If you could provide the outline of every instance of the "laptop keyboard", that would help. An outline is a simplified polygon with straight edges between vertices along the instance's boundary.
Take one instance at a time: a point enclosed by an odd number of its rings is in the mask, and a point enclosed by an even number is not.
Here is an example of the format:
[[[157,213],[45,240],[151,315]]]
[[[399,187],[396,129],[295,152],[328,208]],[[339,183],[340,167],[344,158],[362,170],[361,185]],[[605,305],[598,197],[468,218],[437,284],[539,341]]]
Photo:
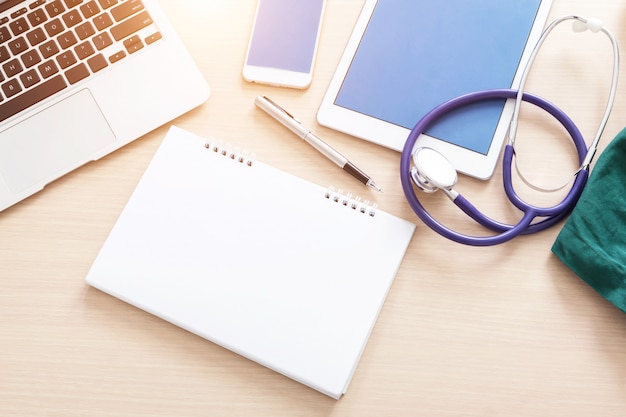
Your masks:
[[[24,2],[25,6],[0,20],[0,121],[5,120],[76,83],[122,60],[130,55],[159,40],[161,36],[140,0],[37,0]]]

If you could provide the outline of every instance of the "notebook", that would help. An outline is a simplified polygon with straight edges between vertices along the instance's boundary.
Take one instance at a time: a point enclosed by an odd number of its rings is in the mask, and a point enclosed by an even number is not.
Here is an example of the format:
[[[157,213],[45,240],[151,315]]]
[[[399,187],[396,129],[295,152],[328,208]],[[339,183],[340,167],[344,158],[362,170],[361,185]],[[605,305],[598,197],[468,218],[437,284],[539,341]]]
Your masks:
[[[209,97],[209,87],[168,22],[156,0],[0,0],[0,211],[41,190],[45,185],[91,160],[98,159],[202,103]]]
[[[206,140],[173,126],[159,148],[96,258],[86,278],[88,284],[334,398],[338,398],[345,392],[414,232],[413,224],[376,208],[373,204],[346,193],[316,185],[255,160],[251,155],[234,147]]]

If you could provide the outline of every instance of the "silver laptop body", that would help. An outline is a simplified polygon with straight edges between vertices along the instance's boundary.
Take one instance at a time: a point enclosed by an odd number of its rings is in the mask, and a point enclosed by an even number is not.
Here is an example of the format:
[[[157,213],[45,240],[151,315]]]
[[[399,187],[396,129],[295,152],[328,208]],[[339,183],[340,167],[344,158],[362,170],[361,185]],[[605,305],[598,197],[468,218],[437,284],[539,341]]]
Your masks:
[[[0,211],[41,190],[45,185],[84,164],[104,156],[204,102],[209,97],[209,87],[168,22],[156,0],[0,0]]]

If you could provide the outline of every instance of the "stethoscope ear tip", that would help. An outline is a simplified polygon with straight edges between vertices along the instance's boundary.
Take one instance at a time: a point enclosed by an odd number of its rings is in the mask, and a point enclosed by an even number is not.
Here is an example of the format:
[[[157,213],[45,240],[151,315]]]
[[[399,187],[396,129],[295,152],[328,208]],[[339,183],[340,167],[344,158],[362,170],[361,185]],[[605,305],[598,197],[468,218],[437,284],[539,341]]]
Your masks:
[[[595,18],[584,19],[579,17],[576,17],[573,23],[572,27],[574,32],[585,32],[587,29],[594,33],[601,31],[604,25],[602,20]]]

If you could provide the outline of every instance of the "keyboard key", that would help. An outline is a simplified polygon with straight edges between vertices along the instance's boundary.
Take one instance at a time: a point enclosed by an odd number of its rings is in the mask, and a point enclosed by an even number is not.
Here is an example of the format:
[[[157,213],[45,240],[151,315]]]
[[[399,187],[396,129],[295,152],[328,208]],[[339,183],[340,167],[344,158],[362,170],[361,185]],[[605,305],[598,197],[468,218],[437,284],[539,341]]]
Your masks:
[[[43,5],[43,3],[44,5],[46,0],[37,0],[33,2],[29,5],[29,7],[31,10]]]
[[[143,42],[141,40],[138,35],[133,35],[124,41],[123,43],[128,53],[131,54],[143,48],[144,46]]]
[[[37,66],[40,74],[41,74],[44,79],[46,79],[55,74],[58,73],[59,70],[56,64],[53,60],[49,60]]]
[[[46,31],[50,37],[54,36],[60,33],[65,29],[60,19],[57,18],[45,24],[44,27]]]
[[[76,37],[72,31],[68,31],[57,37],[57,41],[61,49],[66,49],[74,45],[78,42]]]
[[[73,65],[78,61],[72,51],[66,51],[61,54],[57,56],[56,57],[57,62],[61,68],[61,69],[65,69]]]
[[[21,18],[11,22],[9,26],[14,35],[17,36],[25,32],[30,28],[25,18],[23,17]]]
[[[26,91],[13,99],[0,104],[0,121],[5,120],[41,101],[64,89],[67,85],[62,76],[58,75]]]
[[[37,9],[27,15],[27,17],[30,23],[33,27],[41,24],[48,20],[48,18],[43,9]]]
[[[46,4],[46,0],[35,0],[35,1],[28,5],[28,6],[31,10],[43,5]]]
[[[6,76],[10,78],[11,77],[23,71],[23,68],[20,62],[17,58],[15,58],[5,63],[2,67]]]
[[[88,59],[87,62],[90,68],[93,73],[97,72],[104,68],[108,65],[106,60],[102,54],[98,54]]]
[[[126,57],[126,53],[124,51],[120,51],[114,54],[109,57],[109,60],[112,64],[117,62]]]
[[[26,8],[22,8],[12,13],[11,14],[11,18],[14,19],[28,12]]]
[[[40,63],[41,62],[41,58],[39,54],[36,49],[33,49],[21,55],[21,58],[23,63],[26,68],[29,68]]]
[[[65,11],[65,9],[60,0],[56,0],[47,4],[45,7],[50,17],[54,17],[59,15]]]
[[[63,15],[62,18],[67,27],[70,28],[82,22],[82,17],[79,12],[78,10],[71,10],[71,11]]]
[[[92,24],[88,21],[87,21],[77,26],[76,25],[75,31],[78,36],[80,40],[83,40],[94,35],[96,32]]]
[[[93,22],[97,29],[101,31],[113,25],[113,21],[109,14],[105,12],[104,14],[99,15],[93,19]]]
[[[41,81],[41,80],[35,69],[33,69],[28,71],[20,76],[20,79],[25,88],[29,88]]]
[[[92,0],[81,6],[80,9],[83,14],[84,17],[88,19],[96,15],[100,10],[100,9],[97,4],[94,0]]]
[[[17,79],[11,79],[2,85],[2,90],[4,93],[5,97],[9,98],[14,96],[22,91],[22,88]]]
[[[85,64],[81,62],[77,66],[73,67],[65,72],[65,74],[70,84],[74,84],[89,76],[90,72]]]
[[[111,13],[114,19],[118,22],[144,9],[143,3],[139,0],[130,0],[123,3],[122,4],[111,9]]]
[[[41,27],[38,27],[33,30],[26,35],[27,38],[30,44],[30,45],[35,46],[44,41],[48,39],[44,31]]]
[[[147,26],[151,25],[153,21],[149,14],[145,10],[127,20],[111,28],[111,33],[116,41],[123,39],[132,34]]]
[[[111,45],[113,42],[107,32],[102,32],[91,39],[93,43],[98,50],[101,50]]]
[[[13,55],[18,55],[25,51],[29,48],[29,46],[24,37],[20,37],[18,38],[13,40],[8,43],[8,45]]]
[[[162,36],[160,32],[157,32],[149,36],[145,39],[146,44],[149,45],[157,41],[158,40],[162,39]]]
[[[50,40],[40,46],[39,49],[41,53],[44,58],[49,58],[58,53],[60,50],[57,45],[55,41],[56,40]]]
[[[85,41],[74,48],[74,51],[79,60],[82,60],[94,54],[95,52],[94,48],[89,41]]]

